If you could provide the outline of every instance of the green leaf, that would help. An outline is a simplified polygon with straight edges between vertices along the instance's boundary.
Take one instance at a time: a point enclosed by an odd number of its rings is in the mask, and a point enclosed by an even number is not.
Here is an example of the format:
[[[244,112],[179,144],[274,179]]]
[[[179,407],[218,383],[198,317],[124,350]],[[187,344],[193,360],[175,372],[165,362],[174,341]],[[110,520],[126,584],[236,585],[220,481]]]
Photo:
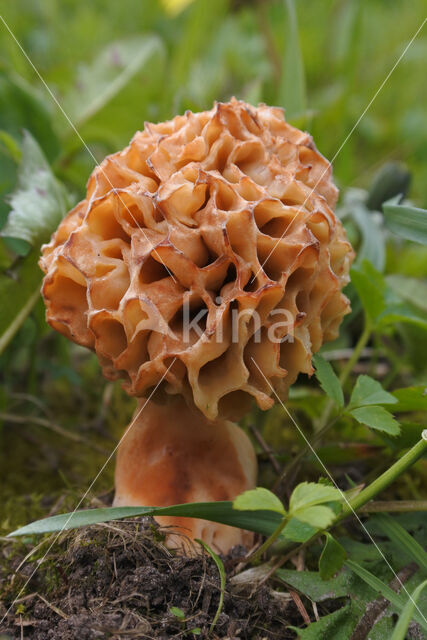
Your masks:
[[[322,579],[319,572],[309,571],[299,571],[288,569],[277,569],[275,575],[286,584],[296,589],[315,602],[321,602],[326,600],[348,596],[350,587],[349,583],[350,571],[345,569],[339,573],[336,577],[326,580]]]
[[[166,507],[117,507],[83,510],[50,517],[36,521],[9,534],[9,536],[34,535],[72,529],[108,521],[130,517],[153,515],[164,515],[199,518],[253,531],[268,536],[275,531],[282,520],[280,515],[272,511],[242,511],[234,509],[232,502],[225,501],[223,502],[191,503]]]
[[[392,394],[385,391],[380,383],[367,375],[360,375],[357,380],[351,396],[349,407],[357,407],[370,405],[387,404],[396,404],[397,400]]]
[[[290,498],[289,513],[293,516],[297,511],[316,505],[333,501],[339,501],[343,498],[341,492],[333,486],[311,482],[302,482],[294,489]]]
[[[427,411],[427,388],[424,384],[423,385],[415,386],[398,389],[393,391],[394,396],[398,402],[392,409],[396,412],[421,411]]]
[[[427,579],[414,589],[404,608],[394,629],[391,640],[405,640],[408,628],[411,621],[414,616],[415,609],[421,594],[421,593],[427,585]]]
[[[42,242],[49,240],[50,236],[66,213],[69,206],[68,199],[64,188],[54,176],[39,146],[29,132],[24,131],[22,146],[22,159],[18,174],[18,188],[12,195],[10,199],[11,209],[8,220],[1,233],[3,237],[19,238],[34,247],[39,247]]]
[[[334,612],[324,616],[318,621],[314,622],[304,629],[294,629],[298,634],[299,640],[318,640],[322,639],[333,640],[349,640],[354,624],[354,614],[352,610],[352,605],[348,604]]]
[[[416,309],[413,309],[405,303],[400,303],[398,304],[388,304],[384,311],[377,317],[377,325],[379,329],[389,326],[393,326],[399,323],[414,325],[427,330],[427,320],[425,316],[418,313]]]
[[[306,94],[304,64],[300,47],[297,15],[294,0],[284,0],[284,5],[286,13],[286,30],[284,39],[285,45],[285,54],[281,80],[279,88],[278,98],[279,104],[285,107],[287,119],[297,116],[301,116],[306,111]]]
[[[325,360],[321,355],[317,354],[313,358],[316,376],[319,381],[322,388],[329,397],[334,401],[336,405],[342,408],[344,405],[344,398],[342,389],[339,381],[330,363]]]
[[[383,204],[383,210],[385,218],[385,224],[392,232],[406,239],[422,244],[427,244],[427,210],[414,207],[407,205],[399,205],[393,199]]]
[[[170,606],[169,612],[173,615],[178,619],[182,621],[185,620],[186,616],[183,610],[177,607],[173,606],[171,608]]]
[[[36,303],[40,295],[40,286],[42,274],[38,266],[39,254],[39,249],[32,251],[27,257],[19,260],[13,271],[0,275],[0,299],[2,303],[0,306],[0,354],[2,352],[16,333]]]
[[[255,511],[256,510],[267,510],[276,512],[286,516],[286,511],[280,499],[272,492],[262,487],[258,487],[255,489],[246,491],[235,498],[233,502],[233,508],[239,510]]]
[[[427,283],[423,280],[419,278],[413,278],[398,274],[386,275],[386,282],[397,295],[412,304],[427,312]]]
[[[373,405],[374,406],[356,408],[350,411],[351,414],[359,423],[364,424],[374,429],[385,432],[391,435],[398,435],[400,432],[400,425],[394,418],[391,413],[382,407]]]
[[[27,81],[16,73],[7,73],[0,71],[0,129],[5,131],[16,139],[20,137],[23,129],[29,130],[43,150],[51,162],[58,154],[59,150],[59,142],[52,125],[51,103],[49,98],[43,99]]]
[[[362,241],[357,253],[357,262],[360,263],[366,259],[376,267],[381,273],[384,269],[385,263],[385,234],[378,221],[375,214],[368,210],[361,203],[355,204],[351,208],[351,214],[361,232],[362,237]]]
[[[345,549],[328,533],[325,533],[326,541],[319,560],[319,571],[320,575],[323,580],[328,580],[334,576],[342,567],[347,556]]]
[[[373,589],[391,602],[398,611],[402,611],[406,604],[406,598],[403,596],[398,594],[394,591],[385,583],[372,573],[357,563],[351,560],[348,560],[344,563]],[[413,618],[421,625],[423,629],[427,630],[427,623],[423,617],[416,611]]]
[[[305,542],[311,538],[318,530],[318,529],[305,522],[303,522],[294,517],[292,517],[287,523],[282,533],[286,539],[296,542]]]
[[[226,574],[225,570],[224,565],[220,557],[211,549],[207,543],[199,539],[195,540],[207,551],[214,561],[218,569],[220,577],[220,597],[218,607],[215,615],[210,626],[211,634],[216,624],[221,613],[223,607],[225,590],[226,582]]]
[[[406,553],[422,568],[427,572],[427,553],[417,541],[393,518],[387,514],[378,514],[370,519],[379,526],[382,531],[391,541],[395,543],[397,547]]]
[[[154,56],[164,55],[164,47],[162,41],[156,35],[130,37],[123,40],[110,43],[95,59],[91,64],[80,68],[76,83],[72,90],[64,99],[64,110],[77,128],[92,117],[117,95],[121,92],[130,80],[150,62]]]
[[[306,523],[315,528],[324,529],[331,525],[335,518],[335,513],[330,507],[317,505],[318,506],[305,507],[293,512],[293,516],[299,520]]]
[[[386,284],[383,276],[374,267],[371,263],[366,260],[360,265],[355,265],[351,270],[351,279],[359,297],[365,312],[368,320],[374,324],[379,315],[384,311],[386,305],[385,300]]]

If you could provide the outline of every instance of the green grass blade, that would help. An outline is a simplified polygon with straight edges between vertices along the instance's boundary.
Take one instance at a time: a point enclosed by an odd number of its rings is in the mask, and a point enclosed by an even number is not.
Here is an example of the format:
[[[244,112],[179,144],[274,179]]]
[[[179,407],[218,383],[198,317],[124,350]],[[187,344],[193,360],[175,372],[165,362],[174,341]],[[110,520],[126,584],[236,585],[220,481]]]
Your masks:
[[[226,575],[224,565],[221,559],[209,546],[209,545],[200,539],[195,540],[207,551],[214,561],[218,569],[220,578],[220,598],[217,610],[213,620],[210,627],[210,632],[212,632],[216,624],[221,613],[223,607],[224,597],[226,582]]]
[[[287,119],[303,115],[306,109],[306,94],[304,64],[299,41],[297,15],[294,0],[284,0],[285,12],[286,12],[285,57],[283,66],[282,77],[279,89],[279,104],[285,107]]]
[[[391,603],[394,607],[400,611],[403,611],[407,603],[407,599],[404,597],[398,594],[385,583],[369,571],[357,563],[351,560],[346,560],[345,565],[347,566],[363,580],[373,589],[378,592]],[[415,612],[413,618],[421,625],[423,629],[427,631],[427,622],[423,616],[419,612]]]
[[[427,585],[427,579],[415,588],[411,595],[411,599],[408,600],[401,614],[392,634],[391,640],[405,640],[408,627],[411,620],[414,615],[414,611],[418,600],[423,590]]]
[[[117,507],[83,510],[42,519],[20,528],[8,535],[12,536],[32,535],[55,532],[72,529],[108,521],[138,516],[161,515],[189,517],[195,517],[253,531],[268,536],[276,529],[282,518],[279,514],[271,511],[240,511],[233,509],[232,502],[224,501],[225,502],[192,503],[163,507]]]
[[[372,521],[377,524],[386,536],[399,547],[403,549],[422,569],[427,570],[427,553],[421,546],[397,521],[387,514],[379,514],[373,518]]]

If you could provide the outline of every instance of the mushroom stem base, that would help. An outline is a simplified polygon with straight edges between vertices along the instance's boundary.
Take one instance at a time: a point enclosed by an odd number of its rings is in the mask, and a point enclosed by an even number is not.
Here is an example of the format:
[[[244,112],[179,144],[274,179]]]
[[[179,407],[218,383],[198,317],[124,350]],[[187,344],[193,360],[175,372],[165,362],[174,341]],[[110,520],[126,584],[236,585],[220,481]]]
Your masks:
[[[201,502],[231,500],[243,491],[256,487],[257,466],[255,452],[247,435],[235,424],[226,420],[208,421],[198,410],[188,407],[180,397],[162,406],[140,398],[133,418],[119,445],[117,459],[115,479],[116,490],[114,506],[166,506],[191,502]],[[167,535],[167,546],[178,548],[185,553],[192,552],[188,539],[200,538],[217,551],[226,553],[234,546],[239,544],[249,547],[253,541],[252,533],[224,525],[197,519],[163,516],[155,519],[163,526],[169,526],[175,532]]]

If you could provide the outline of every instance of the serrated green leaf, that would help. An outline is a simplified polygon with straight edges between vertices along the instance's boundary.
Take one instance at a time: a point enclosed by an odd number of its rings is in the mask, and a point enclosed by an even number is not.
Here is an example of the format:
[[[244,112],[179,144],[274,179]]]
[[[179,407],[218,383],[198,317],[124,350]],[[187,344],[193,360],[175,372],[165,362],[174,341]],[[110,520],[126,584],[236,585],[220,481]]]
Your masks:
[[[414,589],[404,608],[394,629],[391,640],[405,640],[407,631],[412,618],[414,617],[414,613],[419,599],[423,590],[427,587],[427,579]]]
[[[384,203],[382,208],[384,213],[386,227],[394,233],[406,239],[422,244],[427,244],[427,210],[414,207],[407,205],[400,205],[393,200]]]
[[[275,531],[282,520],[282,516],[273,511],[242,511],[234,509],[232,502],[225,501],[223,502],[191,503],[166,507],[117,507],[83,510],[50,517],[36,521],[9,534],[9,536],[34,535],[78,528],[90,525],[113,520],[146,515],[164,515],[199,518],[253,531],[268,536]]]
[[[313,356],[313,361],[315,368],[315,374],[322,388],[329,397],[334,401],[336,405],[342,408],[344,405],[344,395],[339,381],[330,363],[325,360],[319,353]]]
[[[293,514],[301,509],[328,502],[339,501],[342,499],[342,495],[339,490],[332,486],[310,482],[302,482],[294,489],[290,498],[289,509],[289,513],[293,515]]]
[[[374,267],[371,263],[366,260],[361,263],[363,264],[353,266],[351,273],[351,279],[359,297],[367,317],[370,322],[375,324],[379,315],[385,310],[386,304],[385,300],[386,286],[384,278]]]
[[[329,640],[349,640],[353,628],[356,620],[356,614],[353,610],[351,603],[331,613],[324,616],[318,621],[314,622],[304,629],[298,628],[293,629],[298,633],[299,640],[318,640],[322,638]]]
[[[392,414],[382,407],[373,405],[374,406],[361,407],[351,410],[350,413],[359,423],[364,424],[374,429],[385,432],[391,435],[398,435],[400,432],[400,425],[394,418]]]
[[[351,573],[348,569],[344,569],[335,577],[328,580],[323,580],[320,576],[319,572],[309,571],[299,571],[288,569],[278,569],[275,575],[286,584],[294,588],[316,602],[348,596],[350,587],[348,582],[351,578]]]
[[[342,567],[347,556],[345,549],[333,538],[331,534],[325,532],[326,541],[319,560],[319,571],[320,575],[323,580],[328,580],[334,576]]]
[[[293,512],[293,517],[301,521],[306,523],[315,528],[322,529],[329,527],[335,519],[335,512],[329,507],[321,505],[315,505],[317,506],[305,507]]]
[[[64,187],[54,176],[38,144],[29,132],[24,131],[22,146],[22,159],[18,174],[18,186],[10,199],[11,210],[6,224],[1,233],[2,236],[23,240],[33,247],[38,247],[48,239],[66,213],[69,206],[69,202]]]
[[[360,375],[357,379],[351,397],[349,407],[357,407],[370,405],[387,404],[396,404],[397,400],[392,394],[385,391],[380,383],[367,375]]]
[[[136,36],[110,43],[93,61],[90,65],[83,66],[79,69],[77,81],[71,92],[64,97],[64,109],[77,128],[91,118],[118,94],[122,91],[129,81],[151,61],[154,56],[164,55],[164,47],[160,38],[154,35]]]
[[[262,487],[258,487],[255,489],[246,491],[235,498],[233,502],[233,508],[239,510],[244,510],[248,511],[257,510],[267,510],[276,512],[285,515],[286,511],[280,499],[272,492]]]

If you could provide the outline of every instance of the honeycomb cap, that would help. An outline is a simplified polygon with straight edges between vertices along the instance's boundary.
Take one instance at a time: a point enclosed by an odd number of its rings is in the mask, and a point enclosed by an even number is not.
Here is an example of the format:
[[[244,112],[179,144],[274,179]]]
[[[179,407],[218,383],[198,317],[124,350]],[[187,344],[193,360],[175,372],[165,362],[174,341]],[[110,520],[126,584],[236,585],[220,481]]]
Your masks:
[[[242,416],[253,397],[263,410],[273,405],[272,388],[283,398],[300,372],[312,373],[311,357],[324,342],[336,338],[342,317],[349,311],[349,302],[341,290],[348,281],[353,252],[341,223],[333,213],[338,193],[332,181],[330,163],[318,152],[310,135],[287,124],[282,110],[262,104],[255,108],[234,98],[228,103],[216,103],[212,110],[194,114],[189,112],[161,124],[147,123],[124,150],[107,157],[89,178],[86,198],[69,213],[43,250],[40,265],[45,274],[42,290],[51,326],[77,343],[95,350],[107,379],[123,378],[125,391],[134,396],[145,396],[162,380],[154,398],[164,399],[167,394],[182,394],[189,404],[194,404],[209,418]]]

